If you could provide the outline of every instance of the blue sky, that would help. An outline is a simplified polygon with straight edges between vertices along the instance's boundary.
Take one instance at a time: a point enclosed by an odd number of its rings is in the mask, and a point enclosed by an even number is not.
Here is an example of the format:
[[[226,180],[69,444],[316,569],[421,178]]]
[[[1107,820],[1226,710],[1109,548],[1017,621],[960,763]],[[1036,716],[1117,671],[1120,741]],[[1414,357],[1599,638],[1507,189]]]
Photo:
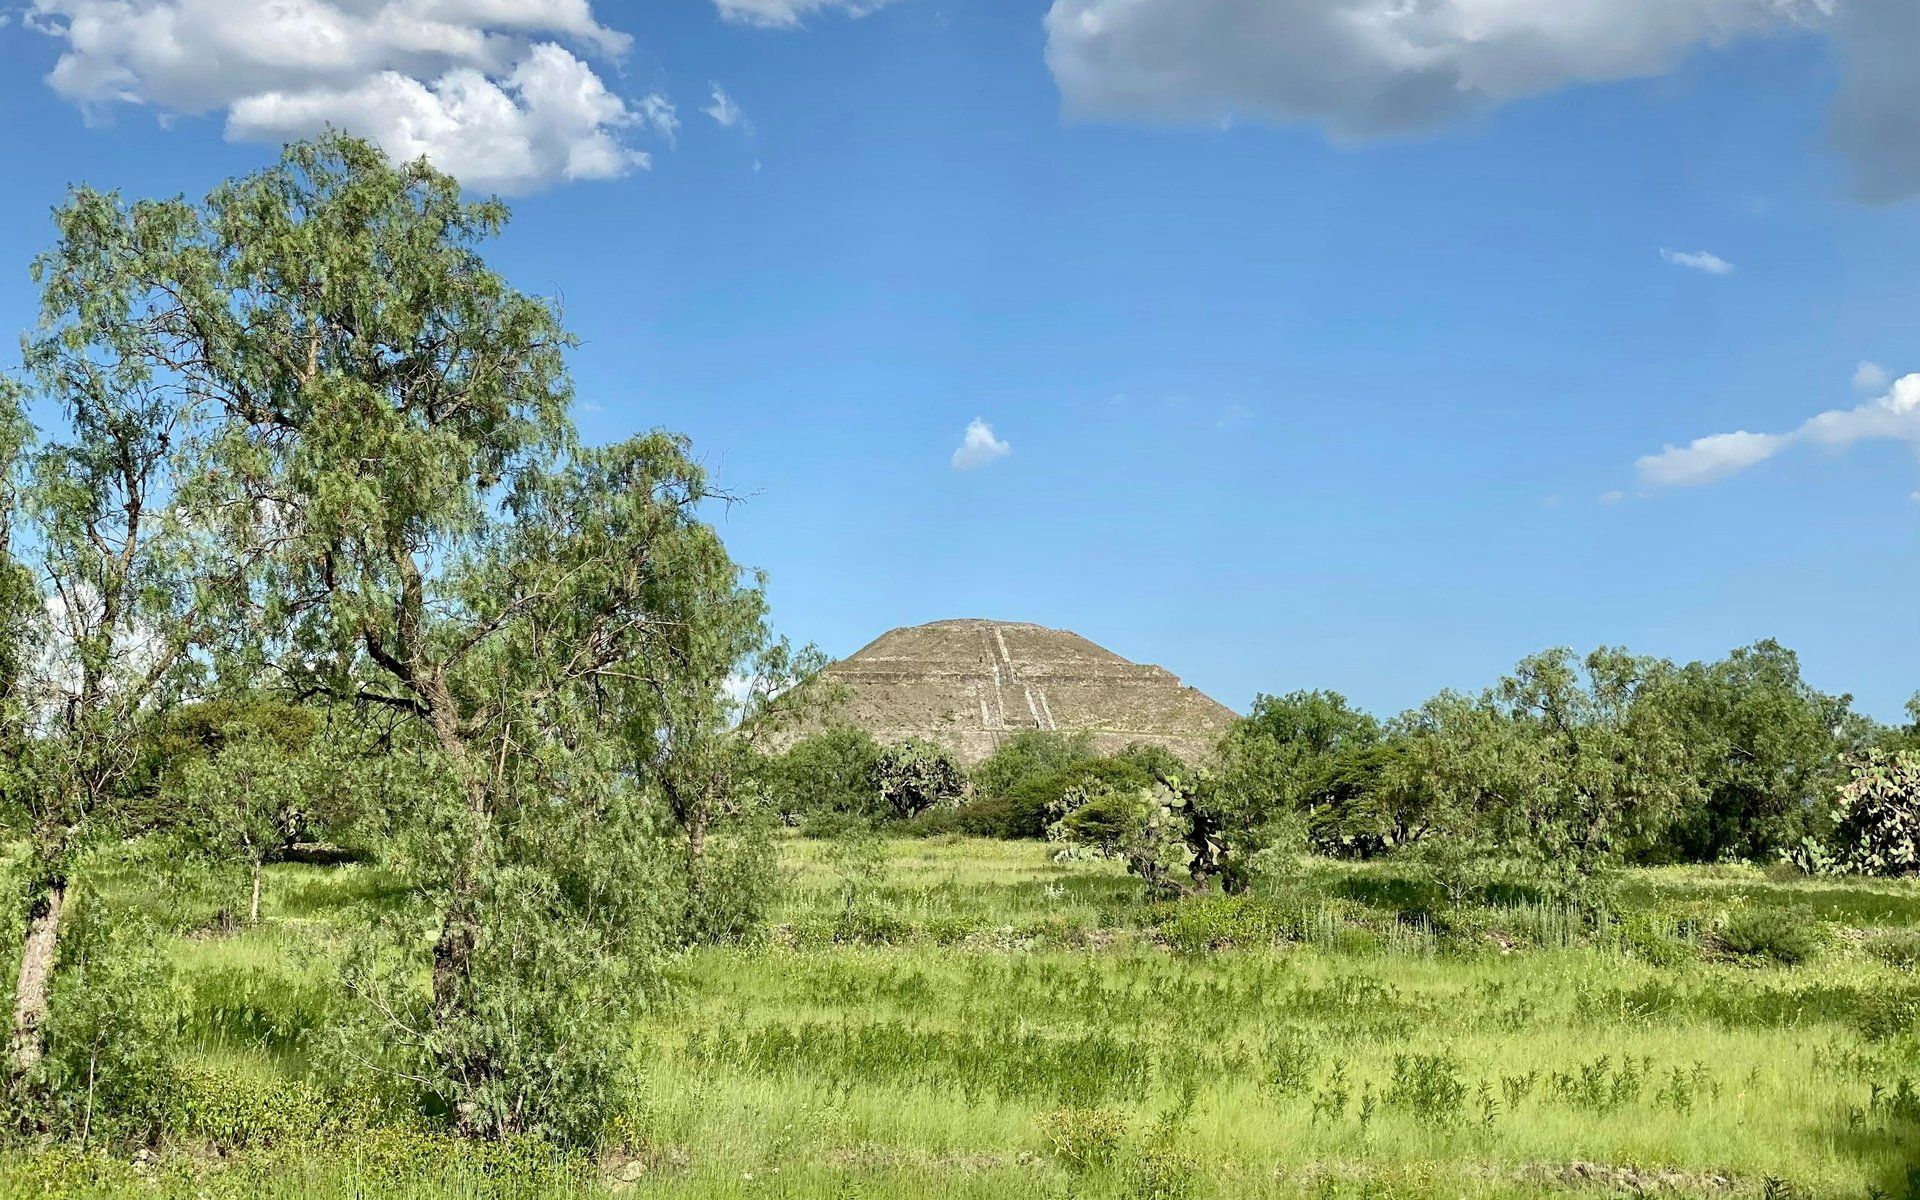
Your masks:
[[[1810,679],[1888,720],[1920,685],[1920,379],[1920,288],[1920,128],[1904,121],[1920,21],[1893,0],[1441,0],[1422,8],[1375,0],[1005,0],[658,0],[300,0],[274,8],[196,0],[17,0],[0,32],[0,325],[34,320],[26,263],[51,240],[47,214],[71,182],[194,196],[273,157],[275,140],[326,119],[441,161],[478,189],[506,188],[517,217],[493,258],[525,289],[564,297],[587,435],[602,440],[658,425],[686,431],[738,504],[717,516],[738,559],[767,570],[779,629],[842,655],[894,625],[989,615],[1069,627],[1244,708],[1256,692],[1330,686],[1389,713],[1445,687],[1476,688],[1540,647],[1607,643],[1688,660],[1772,636],[1801,651]],[[976,419],[1006,453],[953,458]]]

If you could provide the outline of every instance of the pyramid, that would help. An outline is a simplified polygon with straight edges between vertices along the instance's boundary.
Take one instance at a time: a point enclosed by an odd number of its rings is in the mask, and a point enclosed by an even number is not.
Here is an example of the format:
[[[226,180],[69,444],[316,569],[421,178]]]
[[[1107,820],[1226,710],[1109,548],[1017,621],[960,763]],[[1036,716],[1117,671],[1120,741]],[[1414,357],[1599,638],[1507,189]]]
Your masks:
[[[969,766],[983,760],[1008,738],[1027,729],[1087,734],[1098,753],[1113,753],[1135,743],[1158,744],[1193,762],[1210,752],[1237,714],[1157,666],[1135,664],[1074,633],[1023,623],[963,618],[892,630],[825,671],[824,681],[837,699],[815,721],[863,728],[885,745],[919,736],[943,745]]]

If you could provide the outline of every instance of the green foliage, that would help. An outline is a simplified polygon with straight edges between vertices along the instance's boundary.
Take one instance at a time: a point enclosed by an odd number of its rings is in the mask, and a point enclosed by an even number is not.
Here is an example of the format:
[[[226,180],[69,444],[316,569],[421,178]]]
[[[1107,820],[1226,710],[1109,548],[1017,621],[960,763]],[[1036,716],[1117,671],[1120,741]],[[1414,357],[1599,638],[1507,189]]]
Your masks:
[[[1008,797],[1018,788],[1037,777],[1052,776],[1081,766],[1096,757],[1088,734],[1023,729],[998,746],[991,756],[973,768],[971,775],[973,791],[981,801],[997,801]]]
[[[686,895],[678,941],[690,945],[736,944],[750,942],[762,932],[779,889],[780,877],[777,853],[767,821],[750,817],[730,822],[723,833],[707,841],[703,856],[687,864]]]
[[[1122,791],[1148,788],[1161,779],[1186,772],[1185,764],[1156,747],[1134,746],[1117,755],[1081,759],[1039,769],[1021,778],[1001,773],[1014,781],[998,794],[978,794],[962,803],[949,818],[941,821],[937,831],[1005,839],[1045,838],[1054,814],[1070,790],[1080,788],[1097,791]]]
[[[763,769],[769,791],[782,814],[807,817],[830,813],[870,817],[878,814],[878,799],[873,789],[874,772],[881,757],[881,748],[866,731],[848,726],[832,726],[795,743],[782,754],[769,760]]]
[[[1249,846],[1240,827],[1229,829],[1208,805],[1205,778],[1197,786],[1170,777],[1143,788],[1116,790],[1099,782],[1070,789],[1058,804],[1048,838],[1065,845],[1069,852],[1118,861],[1144,882],[1149,899],[1162,899],[1204,887],[1217,876],[1244,882]]]
[[[183,758],[165,793],[175,837],[188,853],[219,867],[238,866],[250,895],[236,899],[235,911],[248,911],[250,921],[257,921],[262,867],[296,841],[311,840],[322,831],[344,828],[350,789],[333,756],[305,749],[290,751],[282,743],[262,737],[245,736],[225,743],[216,753]]]
[[[1889,752],[1868,750],[1850,761],[1847,780],[1838,789],[1834,807],[1829,859],[1837,869],[1872,876],[1897,876],[1920,872],[1920,751]]]
[[[1355,758],[1378,744],[1383,733],[1376,718],[1352,708],[1337,692],[1301,691],[1278,697],[1258,696],[1251,715],[1234,724],[1218,748],[1216,770],[1221,786],[1251,823],[1273,820],[1308,811],[1329,787],[1329,779],[1343,763],[1351,776]]]
[[[1052,1159],[1071,1172],[1084,1173],[1109,1170],[1119,1162],[1130,1132],[1130,1125],[1124,1114],[1108,1108],[1068,1108],[1057,1109],[1042,1115],[1037,1122],[1047,1152]]]
[[[1750,963],[1768,963],[1785,966],[1798,966],[1811,960],[1819,950],[1820,942],[1817,929],[1795,914],[1771,907],[1750,907],[1736,912],[1717,930],[1716,939],[1723,952],[1737,960]]]
[[[1428,849],[1451,893],[1512,868],[1551,894],[1591,904],[1603,898],[1608,873],[1699,794],[1697,781],[1685,771],[1686,747],[1677,728],[1657,706],[1638,702],[1668,677],[1666,664],[1603,648],[1576,662],[1567,651],[1552,651],[1525,659],[1512,675],[1478,699],[1445,693],[1411,716],[1408,723],[1419,765],[1434,793],[1442,844]]]
[[[23,1078],[16,1122],[36,1131],[62,1133],[80,1145],[143,1143],[157,1136],[166,1126],[177,1075],[176,1047],[170,1036],[177,1016],[172,971],[156,948],[157,932],[145,924],[114,919],[95,895],[79,895],[63,941],[47,1024],[45,1057]]]
[[[1865,947],[1872,956],[1884,963],[1899,970],[1910,971],[1920,970],[1920,929],[1900,929],[1879,932],[1866,941]]]
[[[1322,774],[1307,785],[1308,838],[1314,849],[1328,856],[1371,859],[1415,845],[1429,833],[1436,815],[1433,791],[1420,766],[1412,741],[1395,729],[1378,744],[1338,751],[1324,761]]]
[[[967,793],[969,785],[965,771],[945,749],[923,739],[913,739],[899,745],[884,748],[870,770],[870,791],[877,799],[881,812],[898,819],[910,818],[930,810],[958,805]]]
[[[34,359],[44,378],[115,385],[71,388],[76,402],[117,395],[158,410],[110,423],[79,416],[75,446],[52,459],[49,545],[69,547],[99,594],[142,597],[114,614],[121,628],[163,629],[179,659],[198,628],[179,613],[227,614],[221,658],[241,679],[268,665],[297,693],[384,717],[387,747],[417,764],[389,858],[439,928],[424,940],[418,919],[384,928],[386,948],[363,957],[354,982],[377,1028],[366,1058],[414,1079],[463,1133],[593,1139],[622,1077],[629,1019],[652,997],[653,964],[683,920],[661,861],[663,803],[697,859],[699,834],[729,796],[723,684],[744,649],[760,642],[762,602],[699,513],[709,487],[683,440],[659,432],[596,448],[581,445],[567,416],[573,393],[556,305],[515,290],[479,253],[507,219],[498,202],[468,203],[456,181],[422,161],[398,166],[367,142],[331,134],[287,148],[278,165],[223,185],[205,199],[133,203],[82,188],[58,215],[63,243],[42,261],[48,332]],[[84,519],[125,510],[98,428],[136,431],[142,456],[189,444],[201,457],[170,494],[193,519],[177,525],[233,571],[199,573],[211,596],[183,596],[168,570],[186,554],[154,555],[125,580],[93,569]],[[166,706],[143,696],[134,712],[98,711],[120,736]],[[84,666],[105,644],[91,624],[75,643]],[[204,422],[188,439],[167,417],[178,410]]]
[[[1721,662],[1690,664],[1663,681],[1651,700],[1673,723],[1691,758],[1684,769],[1701,780],[1700,802],[1679,808],[1660,844],[1651,851],[1699,862],[1735,857],[1760,860],[1773,858],[1811,833],[1820,802],[1836,783],[1844,732],[1851,727],[1850,697],[1823,695],[1802,681],[1797,655],[1771,640],[1737,650]]]
[[[322,730],[324,719],[318,710],[265,695],[242,694],[185,703],[168,713],[146,741],[134,786],[151,794],[160,804],[144,823],[146,829],[170,828],[175,809],[163,796],[178,801],[185,772],[195,764],[207,762],[235,743],[251,743],[267,747],[289,759],[310,750]],[[329,761],[339,759],[343,748],[336,742],[329,745]]]

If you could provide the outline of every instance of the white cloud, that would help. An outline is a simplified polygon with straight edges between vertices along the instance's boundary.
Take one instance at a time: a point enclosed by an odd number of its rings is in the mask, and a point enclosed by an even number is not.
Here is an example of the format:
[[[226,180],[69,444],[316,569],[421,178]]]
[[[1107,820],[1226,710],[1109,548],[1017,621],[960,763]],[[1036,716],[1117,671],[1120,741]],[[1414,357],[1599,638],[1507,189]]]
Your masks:
[[[1871,361],[1861,361],[1853,377],[1854,386],[1862,391],[1873,392],[1886,387],[1890,377],[1885,368]]]
[[[670,104],[655,96],[630,106],[575,52],[620,55],[630,47],[630,38],[597,22],[589,0],[283,0],[242,6],[223,0],[36,0],[28,11],[34,27],[67,43],[47,82],[97,119],[117,105],[152,106],[166,121],[182,115],[224,114],[231,140],[275,140],[312,133],[330,124],[374,140],[396,159],[425,155],[473,187],[519,193],[565,180],[611,178],[647,165],[647,156],[626,144],[627,132],[640,127],[670,139],[675,125]]]
[[[642,99],[634,108],[637,120],[672,145],[677,142],[677,135],[681,124],[676,107],[664,94],[652,93]]]
[[[1620,504],[1626,497],[1626,492],[1618,490],[1612,490],[1602,494],[1599,499],[1602,504],[1610,506]]]
[[[737,103],[718,82],[710,84],[711,103],[701,110],[723,128],[731,129],[737,126],[747,129],[752,128],[746,121],[744,112]]]
[[[1684,252],[1662,249],[1660,253],[1661,258],[1671,264],[1713,275],[1722,276],[1731,274],[1736,270],[1735,265],[1713,253],[1705,251]]]
[[[1768,459],[1792,442],[1789,436],[1738,431],[1699,438],[1682,447],[1667,446],[1660,454],[1643,456],[1636,463],[1642,483],[1657,486],[1692,486],[1724,478]]]
[[[1804,444],[1841,448],[1863,441],[1890,440],[1905,442],[1920,451],[1920,374],[1910,374],[1894,382],[1890,391],[1882,397],[1850,409],[1833,410],[1817,414],[1789,433],[1773,434],[1739,432],[1713,435],[1697,439],[1684,447],[1669,446],[1661,453],[1643,457],[1636,463],[1641,482],[1654,486],[1693,486],[1725,478],[1765,461],[1792,446]]]
[[[984,467],[1009,455],[1013,450],[1009,443],[996,437],[991,426],[982,419],[976,418],[968,425],[961,444],[954,452],[951,458],[951,466],[957,470],[970,470]]]
[[[817,13],[835,12],[854,17],[863,17],[887,5],[893,0],[713,0],[720,14],[727,21],[763,28],[798,28],[806,18]]]
[[[1046,22],[1047,58],[1070,116],[1218,125],[1240,119],[1318,126],[1337,138],[1362,138],[1430,129],[1511,101],[1571,86],[1654,76],[1670,71],[1691,54],[1743,38],[1805,29],[1831,33],[1840,49],[1841,81],[1833,116],[1835,141],[1853,166],[1856,192],[1868,200],[1891,200],[1920,192],[1920,71],[1920,6],[1912,0],[1053,0]]]

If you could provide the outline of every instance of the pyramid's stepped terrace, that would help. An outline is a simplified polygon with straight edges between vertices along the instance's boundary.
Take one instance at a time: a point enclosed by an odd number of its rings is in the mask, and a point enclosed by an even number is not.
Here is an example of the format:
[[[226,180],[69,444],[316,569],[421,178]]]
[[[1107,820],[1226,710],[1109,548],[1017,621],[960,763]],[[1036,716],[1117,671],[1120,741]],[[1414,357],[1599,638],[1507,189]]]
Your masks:
[[[1034,729],[1087,732],[1100,752],[1113,752],[1135,742],[1161,745],[1193,761],[1209,751],[1234,718],[1233,712],[1159,667],[1135,664],[1073,633],[1030,624],[976,620],[951,620],[891,631],[826,671],[826,683],[842,697],[822,721],[862,727],[883,743],[921,736],[945,745],[968,765],[983,760],[1012,733]]]

